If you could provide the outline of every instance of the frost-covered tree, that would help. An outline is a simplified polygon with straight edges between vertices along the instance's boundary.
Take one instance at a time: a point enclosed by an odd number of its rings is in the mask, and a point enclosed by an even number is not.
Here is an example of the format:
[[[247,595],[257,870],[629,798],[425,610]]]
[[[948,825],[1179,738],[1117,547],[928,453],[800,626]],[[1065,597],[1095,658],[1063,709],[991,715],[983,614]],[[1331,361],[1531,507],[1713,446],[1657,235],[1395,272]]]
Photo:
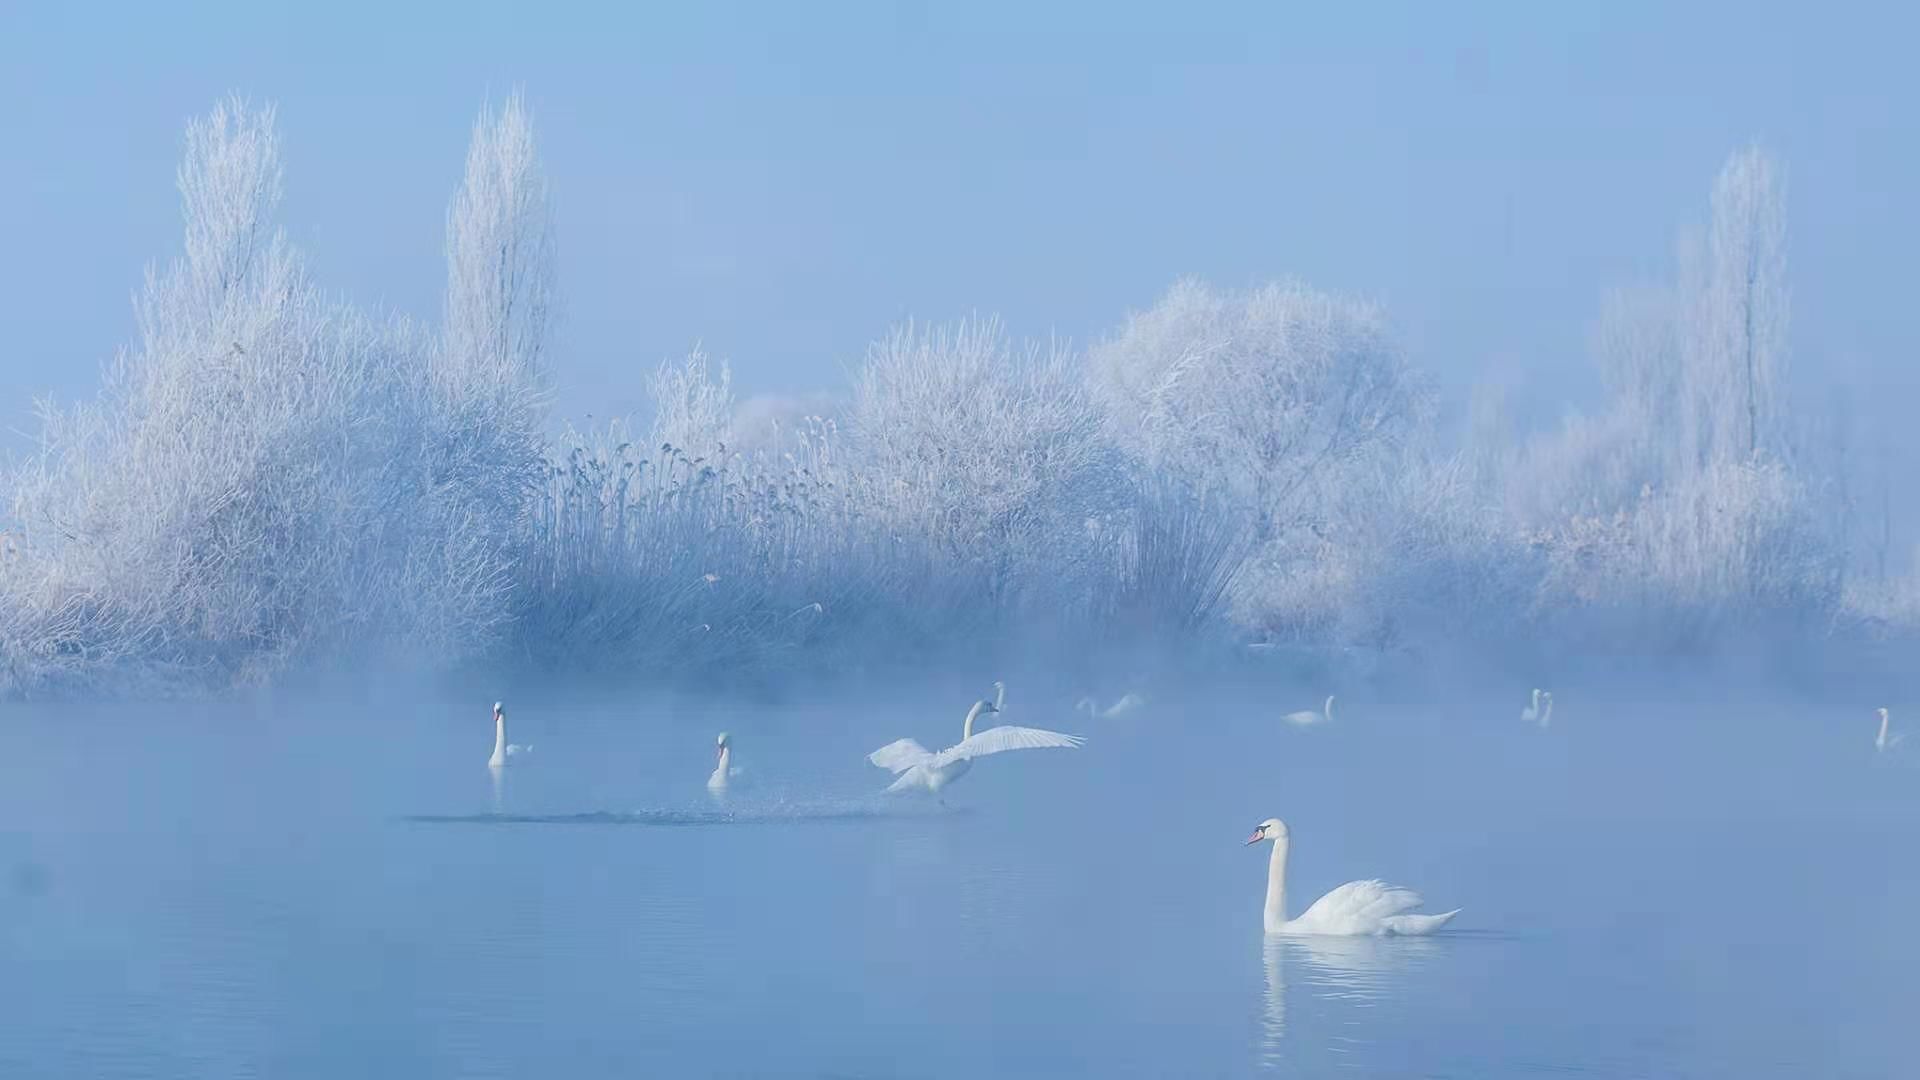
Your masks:
[[[1550,563],[1541,599],[1546,608],[1598,607],[1639,612],[1647,628],[1698,642],[1736,618],[1760,614],[1815,621],[1839,599],[1837,538],[1814,511],[1809,485],[1795,470],[1784,384],[1788,314],[1782,186],[1773,163],[1756,149],[1733,154],[1713,186],[1710,227],[1682,241],[1678,285],[1614,294],[1605,307],[1593,340],[1609,396],[1597,415],[1572,418],[1561,432],[1532,446],[1512,476],[1516,504]]]
[[[552,313],[553,237],[547,187],[537,153],[531,119],[521,95],[515,93],[498,112],[485,111],[474,125],[463,182],[447,214],[448,282],[445,323],[446,349],[440,364],[442,377],[484,384],[510,395],[539,380]]]
[[[1265,535],[1274,534],[1309,509],[1315,488],[1340,468],[1403,433],[1420,401],[1409,368],[1389,339],[1380,309],[1293,283],[1278,283],[1239,293],[1218,291],[1197,280],[1180,281],[1153,309],[1131,315],[1119,333],[1091,352],[1090,383],[1118,443],[1143,470],[1175,476],[1198,492],[1219,494],[1256,512]]]
[[[554,241],[546,183],[538,158],[531,119],[521,96],[515,93],[499,111],[486,110],[475,123],[463,181],[447,213],[447,282],[442,340],[433,357],[432,373],[438,413],[434,476],[463,514],[475,516],[488,536],[509,536],[543,467],[544,361],[551,318]]]
[[[852,441],[872,506],[899,530],[940,537],[957,556],[994,562],[1001,585],[1025,561],[1081,525],[1096,502],[1105,459],[1099,416],[1090,401],[1074,355],[1060,346],[1012,345],[996,319],[975,319],[944,327],[906,326],[871,346],[856,375],[849,415]],[[1073,548],[1052,547],[1063,571],[1072,564]]]
[[[1710,225],[1698,257],[1705,261],[1686,275],[1690,339],[1687,365],[1704,457],[1718,461],[1745,459],[1765,451],[1778,456],[1784,451],[1783,388],[1786,374],[1789,301],[1786,284],[1784,185],[1772,160],[1756,147],[1733,154],[1721,171],[1712,190]]]
[[[507,615],[511,571],[527,522],[527,509],[544,476],[544,359],[552,313],[553,237],[546,185],[537,154],[531,120],[521,96],[514,94],[499,111],[484,110],[474,126],[463,180],[447,213],[446,249],[448,278],[440,340],[431,351],[427,465],[434,498],[426,508],[435,529],[458,539],[468,560],[470,584],[463,592],[479,605],[464,621],[471,624],[460,651],[482,650]]]
[[[500,479],[501,455],[449,451],[483,444],[458,419],[489,413],[468,408],[431,339],[403,321],[376,322],[323,295],[274,223],[282,174],[273,111],[230,99],[189,127],[179,178],[186,235],[183,257],[150,274],[136,301],[139,340],[112,363],[97,401],[69,408],[44,406],[41,449],[11,477],[20,566],[0,583],[0,647],[15,685],[144,673],[205,683],[266,678],[290,660],[361,651],[402,639],[424,659],[482,639],[506,614],[493,505],[478,493],[518,489]],[[458,461],[472,482],[452,484],[443,469]]]

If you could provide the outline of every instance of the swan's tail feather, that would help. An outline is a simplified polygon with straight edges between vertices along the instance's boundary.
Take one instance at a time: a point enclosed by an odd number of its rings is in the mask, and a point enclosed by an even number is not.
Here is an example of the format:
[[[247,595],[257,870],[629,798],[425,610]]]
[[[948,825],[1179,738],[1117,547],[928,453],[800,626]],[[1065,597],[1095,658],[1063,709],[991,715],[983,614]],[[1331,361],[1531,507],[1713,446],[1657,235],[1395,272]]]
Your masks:
[[[1383,927],[1387,933],[1408,936],[1419,936],[1433,933],[1445,925],[1458,914],[1461,909],[1455,909],[1444,913],[1430,915],[1412,914],[1391,916],[1383,920]]]

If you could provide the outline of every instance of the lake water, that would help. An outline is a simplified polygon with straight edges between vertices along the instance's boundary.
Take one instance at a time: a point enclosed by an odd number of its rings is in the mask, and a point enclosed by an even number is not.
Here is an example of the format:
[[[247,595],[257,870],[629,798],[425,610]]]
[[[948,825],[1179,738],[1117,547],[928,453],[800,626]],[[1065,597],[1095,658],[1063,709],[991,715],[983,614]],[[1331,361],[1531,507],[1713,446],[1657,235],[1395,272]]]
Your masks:
[[[0,1069],[4,1077],[544,1077],[1395,1076],[1896,1077],[1919,1072],[1909,1028],[1920,1002],[1920,753],[1876,759],[1870,702],[1820,710],[1587,703],[1564,692],[1549,731],[1520,725],[1517,698],[1442,705],[1345,703],[1329,728],[1284,731],[1273,715],[1317,703],[1317,692],[1272,708],[1181,704],[1173,687],[1132,717],[1077,722],[1064,697],[1023,702],[1016,685],[1005,721],[1091,733],[1086,749],[999,755],[950,788],[949,808],[874,798],[885,779],[862,755],[898,735],[950,744],[965,703],[929,691],[883,706],[821,700],[802,708],[666,702],[619,708],[508,701],[512,737],[536,746],[494,789],[488,705],[329,709],[291,705],[81,709],[19,704],[0,712]],[[1296,909],[1343,880],[1377,875],[1422,890],[1432,910],[1465,908],[1448,932],[1430,939],[1263,941],[1259,921],[1268,849],[1240,843],[1268,815],[1286,818],[1294,835],[1289,895]],[[733,731],[748,787],[718,806],[704,792],[715,730]]]

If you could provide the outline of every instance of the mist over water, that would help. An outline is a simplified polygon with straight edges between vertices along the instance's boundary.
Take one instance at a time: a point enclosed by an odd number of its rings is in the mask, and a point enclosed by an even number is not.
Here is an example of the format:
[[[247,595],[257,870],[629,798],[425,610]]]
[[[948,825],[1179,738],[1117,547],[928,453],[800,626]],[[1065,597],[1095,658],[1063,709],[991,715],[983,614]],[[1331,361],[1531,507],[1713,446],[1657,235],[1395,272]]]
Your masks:
[[[985,758],[937,804],[877,798],[886,776],[862,755],[905,734],[937,747],[955,740],[964,698],[925,686],[764,706],[654,699],[579,705],[535,694],[507,703],[511,736],[536,748],[492,785],[486,705],[336,706],[289,698],[208,707],[15,707],[0,734],[0,867],[5,870],[0,1069],[17,1076],[1206,1075],[1539,1075],[1899,1075],[1920,878],[1912,844],[1920,763],[1873,753],[1871,712],[1746,701],[1716,706],[1562,696],[1548,730],[1517,720],[1524,694],[1398,704],[1342,697],[1338,722],[1302,732],[1275,719],[1318,689],[1222,697],[1194,684],[1157,686],[1148,706],[1124,718],[1085,720],[1067,691],[1013,682],[1004,722],[1088,733],[1085,748]],[[1433,939],[1263,939],[1259,920],[1267,849],[1240,845],[1252,823],[1284,817],[1294,834],[1289,894],[1294,911],[1343,880],[1377,876],[1421,890],[1428,910],[1465,909]],[[722,802],[704,791],[715,730],[732,732],[744,783]]]
[[[1907,1076],[1920,949],[1920,584],[1909,318],[1901,317],[1914,162],[1896,25],[1718,11],[1367,15],[1275,5],[1269,13],[898,11],[894,13],[646,11],[508,21],[327,9],[325,35],[168,10],[153,30],[103,42],[87,20],[0,15],[0,86],[15,75],[21,169],[0,170],[0,318],[0,410],[57,389],[0,439],[0,1077],[1243,1076]],[[1267,833],[1290,836],[1286,914],[1312,926],[1430,928],[1310,904],[1411,888],[1455,920],[1428,938],[1266,936]],[[1000,678],[1009,698],[956,757],[967,707]],[[467,88],[490,87],[459,156]],[[66,371],[76,355],[104,358],[97,386]]]

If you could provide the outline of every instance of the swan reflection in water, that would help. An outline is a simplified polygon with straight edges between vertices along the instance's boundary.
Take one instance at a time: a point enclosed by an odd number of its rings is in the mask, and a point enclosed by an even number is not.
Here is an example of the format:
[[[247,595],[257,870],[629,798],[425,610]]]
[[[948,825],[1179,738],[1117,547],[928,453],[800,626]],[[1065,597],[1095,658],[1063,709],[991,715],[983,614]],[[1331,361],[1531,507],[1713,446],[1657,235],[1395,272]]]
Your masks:
[[[1314,935],[1268,936],[1263,941],[1265,989],[1261,1039],[1261,1065],[1270,1068],[1315,1052],[1340,1053],[1353,1044],[1365,1041],[1356,1029],[1366,1018],[1347,1010],[1370,1008],[1439,955],[1444,946],[1436,939]],[[1293,976],[1296,998],[1294,1046],[1288,1047],[1288,974]],[[1303,1035],[1312,1041],[1300,1046]]]

